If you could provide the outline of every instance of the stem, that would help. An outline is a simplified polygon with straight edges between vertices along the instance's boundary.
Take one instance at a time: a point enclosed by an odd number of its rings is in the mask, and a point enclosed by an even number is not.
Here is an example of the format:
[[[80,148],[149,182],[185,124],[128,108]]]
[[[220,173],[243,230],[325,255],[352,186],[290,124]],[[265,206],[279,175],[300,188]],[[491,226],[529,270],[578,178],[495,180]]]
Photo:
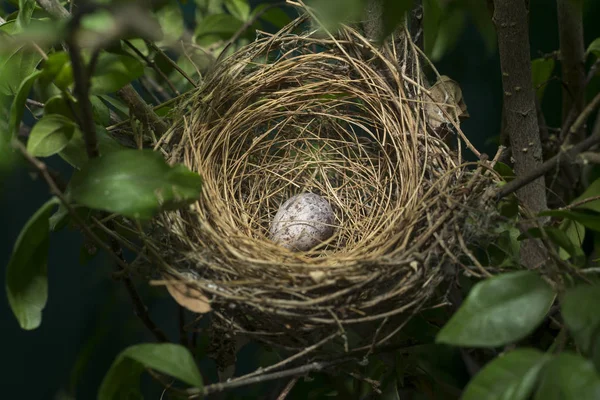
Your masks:
[[[161,120],[152,109],[152,107],[148,106],[134,88],[130,84],[117,91],[118,96],[127,103],[133,115],[144,124],[149,124],[159,136],[164,134],[168,128],[164,121]]]
[[[65,19],[70,17],[70,13],[56,0],[36,0],[38,5],[52,16],[57,19]]]

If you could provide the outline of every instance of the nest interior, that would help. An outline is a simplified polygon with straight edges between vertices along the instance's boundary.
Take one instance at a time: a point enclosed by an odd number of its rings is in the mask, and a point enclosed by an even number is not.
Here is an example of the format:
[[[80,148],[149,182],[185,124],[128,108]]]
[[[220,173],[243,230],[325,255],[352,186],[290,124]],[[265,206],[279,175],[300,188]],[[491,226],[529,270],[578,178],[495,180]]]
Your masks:
[[[245,334],[288,349],[313,349],[339,337],[346,350],[371,348],[392,338],[409,315],[427,305],[444,277],[444,264],[455,263],[466,248],[461,235],[471,212],[483,212],[482,196],[491,179],[481,167],[468,166],[430,126],[427,109],[433,103],[420,73],[422,56],[409,40],[400,39],[384,49],[375,47],[357,31],[346,26],[333,36],[302,29],[300,19],[273,36],[266,34],[217,65],[190,99],[178,111],[176,124],[157,146],[171,162],[181,162],[204,177],[203,196],[189,209],[169,212],[159,217],[157,245],[162,274],[203,292],[215,316],[231,332]],[[271,242],[268,229],[280,205],[292,196],[304,192],[317,193],[329,201],[336,217],[334,236],[308,252],[294,252]],[[349,339],[348,329],[367,325],[356,340]]]

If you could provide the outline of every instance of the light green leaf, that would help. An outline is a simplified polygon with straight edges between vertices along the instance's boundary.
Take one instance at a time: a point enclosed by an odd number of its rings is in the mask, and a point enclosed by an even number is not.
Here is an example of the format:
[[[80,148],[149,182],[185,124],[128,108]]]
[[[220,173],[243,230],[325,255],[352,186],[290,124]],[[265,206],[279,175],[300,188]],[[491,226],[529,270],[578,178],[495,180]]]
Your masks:
[[[593,54],[597,57],[599,57],[600,55],[600,37],[591,42],[586,51],[586,55]]]
[[[159,153],[149,150],[124,150],[106,154],[97,159],[91,160],[79,171],[75,173],[70,183],[71,195],[72,199],[81,204],[94,209],[98,209],[121,214],[130,217],[142,219],[150,218],[162,208],[171,208],[195,201],[199,197],[202,181],[200,176],[186,169],[183,165],[169,166]]]
[[[112,400],[116,398],[129,398],[124,396],[129,393],[139,393],[139,378],[144,369],[148,368],[173,377],[196,388],[203,388],[203,379],[190,352],[184,347],[177,344],[163,343],[161,344],[143,344],[132,346],[123,351],[115,360],[102,382],[98,395],[98,400]]]
[[[57,203],[57,199],[53,198],[47,202],[33,215],[22,229],[16,242],[6,272],[6,289],[10,306],[21,327],[26,330],[36,329],[41,324],[42,312],[46,304],[48,292],[47,273],[47,262],[49,243],[49,218],[53,209]]]
[[[59,89],[66,90],[73,82],[72,68],[69,55],[65,52],[61,51],[50,54],[44,63],[43,74],[40,80],[47,84],[54,83]]]
[[[539,101],[542,100],[546,84],[550,78],[554,70],[555,64],[554,59],[550,58],[538,58],[531,61],[532,73],[532,78],[533,86],[536,91],[537,96]]]
[[[243,22],[228,14],[218,14],[210,15],[198,24],[195,33],[196,40],[204,36],[216,34],[222,38],[227,39],[239,30],[243,24]]]
[[[559,248],[559,254],[561,258],[565,260],[575,256],[574,263],[581,266],[585,263],[585,254],[582,248],[583,241],[585,238],[585,227],[579,222],[569,220],[565,220],[560,224],[560,229],[565,232],[565,235],[573,246],[571,251],[563,248]],[[576,261],[577,257],[581,257],[582,260]]]
[[[102,52],[99,58],[91,82],[91,94],[105,94],[114,92],[120,89],[127,84],[143,75],[144,71],[143,64],[133,57],[126,55]]]
[[[467,12],[462,8],[458,8],[449,8],[447,12],[445,12],[441,18],[439,28],[435,42],[432,47],[429,55],[432,61],[438,61],[445,55],[454,48],[464,30],[467,19]]]
[[[27,144],[27,149],[30,154],[37,157],[48,157],[58,153],[65,148],[78,128],[74,122],[61,115],[47,115],[38,121],[32,128]]]
[[[600,179],[596,179],[590,184],[582,194],[571,202],[571,204],[576,204],[591,198],[600,197]],[[591,210],[596,212],[600,212],[600,198],[598,199],[589,201],[578,206],[576,208],[580,209],[584,209]]]
[[[475,285],[459,309],[437,335],[436,342],[459,346],[472,347],[495,347],[505,345],[520,340],[532,332],[544,319],[555,298],[555,294],[551,287],[538,275],[531,271],[519,271],[489,278]]]
[[[0,52],[0,95],[5,95],[12,96],[16,94],[23,81],[34,72],[38,63],[42,60],[42,56],[36,51],[31,50],[29,45],[23,43],[18,46],[5,51]],[[0,26],[0,33],[12,34],[15,29],[14,21],[10,21]]]
[[[365,5],[365,0],[330,0],[326,1],[316,0],[311,0],[306,2],[306,4],[313,8],[319,21],[329,30],[333,30],[337,29],[338,24],[358,21],[362,18]]]
[[[250,14],[250,6],[247,0],[224,0],[224,4],[226,8],[233,16],[242,21],[248,21]]]
[[[28,26],[31,20],[36,3],[35,0],[19,0],[19,12],[17,18],[17,25],[21,30]]]
[[[157,43],[160,47],[164,43],[169,43],[179,39],[182,35],[185,29],[184,24],[183,14],[178,2],[176,1],[171,1],[157,12],[155,13],[163,33],[164,38],[161,42]]]
[[[564,352],[555,356],[551,361],[547,363],[543,370],[540,384],[534,398],[536,400],[595,400],[600,399],[600,378],[591,362],[578,355],[572,353]]]
[[[129,109],[127,105],[121,101],[115,98],[108,95],[100,95],[99,97],[106,103],[112,107],[115,112],[120,118],[127,119],[129,115]]]
[[[53,115],[59,115],[63,116],[68,119],[74,120],[72,110],[69,106],[63,95],[57,95],[49,98],[44,104],[44,112],[45,116]]]
[[[461,398],[463,400],[528,400],[535,387],[541,370],[551,357],[537,350],[524,348],[515,350],[498,357],[486,365],[468,384]]]
[[[423,40],[425,53],[430,56],[433,52],[442,21],[443,14],[443,10],[439,0],[423,0]]]
[[[598,329],[600,328],[600,314],[598,311],[598,305],[600,305],[600,285],[580,285],[568,290],[565,295],[561,305],[561,309],[564,320],[579,348],[585,355],[591,355],[595,343],[600,343],[600,334]]]
[[[546,216],[559,217],[579,222],[586,227],[592,230],[596,231],[600,231],[600,215],[593,213],[579,211],[569,210],[550,210],[539,213],[539,216]]]
[[[10,116],[9,129],[13,137],[18,133],[19,128],[25,109],[26,100],[34,83],[41,73],[41,71],[34,71],[32,74],[25,78],[19,87],[16,95],[13,100],[11,108]]]

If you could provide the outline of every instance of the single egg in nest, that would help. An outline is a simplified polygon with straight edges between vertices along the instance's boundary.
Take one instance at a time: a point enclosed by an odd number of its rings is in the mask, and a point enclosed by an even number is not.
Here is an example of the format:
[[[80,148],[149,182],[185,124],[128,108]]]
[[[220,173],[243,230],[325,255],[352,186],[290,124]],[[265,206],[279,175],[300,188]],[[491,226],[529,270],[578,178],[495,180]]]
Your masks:
[[[278,210],[273,220],[270,228],[271,240],[285,248],[295,251],[307,251],[331,237],[334,232],[334,213],[328,201],[319,195],[312,193],[302,193],[292,197],[282,204]]]

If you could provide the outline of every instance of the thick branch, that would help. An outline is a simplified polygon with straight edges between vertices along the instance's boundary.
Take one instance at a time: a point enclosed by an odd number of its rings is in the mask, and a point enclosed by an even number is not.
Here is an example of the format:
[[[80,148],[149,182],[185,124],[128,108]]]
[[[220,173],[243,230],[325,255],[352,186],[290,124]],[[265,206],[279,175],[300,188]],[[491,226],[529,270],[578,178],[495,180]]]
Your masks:
[[[560,51],[563,75],[563,102],[562,109],[563,121],[567,118],[572,109],[575,109],[575,114],[579,114],[584,107],[585,69],[583,34],[582,9],[582,0],[557,0],[558,21],[560,44]],[[564,135],[570,135],[567,139],[567,143],[575,143],[583,139],[585,133],[585,129],[580,129],[574,133],[561,132]]]
[[[493,19],[497,29],[499,50],[501,63],[504,97],[504,108],[506,119],[506,129],[509,135],[513,157],[515,161],[515,171],[517,176],[522,176],[539,167],[542,162],[542,150],[536,113],[535,98],[531,76],[530,51],[527,22],[528,14],[524,0],[496,0]],[[534,184],[522,187],[518,192],[519,197],[525,206],[535,213],[542,211],[547,208],[544,177],[541,176],[535,180]]]

